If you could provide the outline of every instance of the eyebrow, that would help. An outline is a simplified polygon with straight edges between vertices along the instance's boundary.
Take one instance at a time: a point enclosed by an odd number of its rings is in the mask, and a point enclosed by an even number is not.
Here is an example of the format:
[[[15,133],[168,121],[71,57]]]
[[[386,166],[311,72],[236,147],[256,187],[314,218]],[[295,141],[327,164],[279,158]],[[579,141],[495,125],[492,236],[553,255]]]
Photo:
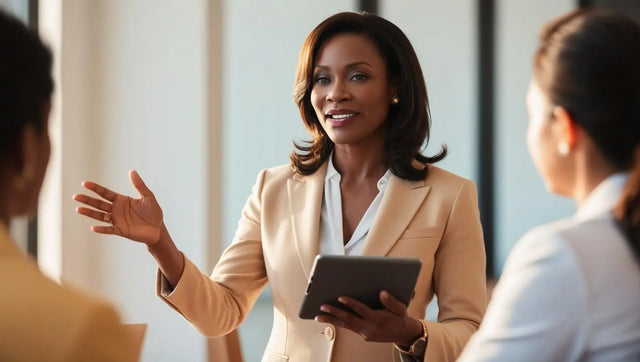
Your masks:
[[[353,68],[360,65],[365,65],[371,68],[373,68],[374,67],[370,64],[364,61],[358,61],[348,64],[347,64],[346,68]],[[330,69],[330,67],[322,65],[317,65],[316,64],[315,69]]]

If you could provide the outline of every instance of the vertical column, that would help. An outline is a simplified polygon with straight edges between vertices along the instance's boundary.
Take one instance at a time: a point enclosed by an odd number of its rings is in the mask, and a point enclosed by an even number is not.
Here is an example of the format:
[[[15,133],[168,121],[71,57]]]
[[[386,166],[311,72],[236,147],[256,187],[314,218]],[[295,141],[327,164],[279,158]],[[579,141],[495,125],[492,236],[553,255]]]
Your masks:
[[[478,106],[478,138],[477,142],[478,182],[478,193],[480,214],[483,228],[487,260],[487,275],[490,277],[494,276],[494,190],[495,186],[494,179],[494,160],[495,156],[494,149],[494,80],[495,76],[494,67],[495,7],[495,0],[479,0],[477,15],[478,36],[477,40],[478,74],[477,102]]]

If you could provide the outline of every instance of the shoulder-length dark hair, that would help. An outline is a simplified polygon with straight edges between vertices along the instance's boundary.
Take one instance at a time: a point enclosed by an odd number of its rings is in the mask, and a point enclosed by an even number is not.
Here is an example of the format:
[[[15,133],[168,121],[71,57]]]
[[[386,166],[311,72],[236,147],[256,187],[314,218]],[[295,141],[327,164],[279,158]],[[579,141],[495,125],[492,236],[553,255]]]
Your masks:
[[[552,104],[562,106],[595,143],[607,161],[618,170],[630,170],[630,177],[616,209],[616,217],[629,239],[636,256],[640,256],[640,25],[628,17],[607,12],[591,10],[578,10],[563,16],[547,24],[541,34],[539,47],[535,55],[533,74],[535,80]]]
[[[390,108],[388,116],[385,143],[384,162],[396,176],[409,180],[421,180],[427,176],[428,168],[413,165],[414,159],[423,164],[434,163],[444,158],[447,153],[445,144],[437,155],[430,157],[421,154],[420,149],[429,142],[430,118],[428,97],[422,71],[418,59],[412,46],[405,34],[394,24],[376,15],[345,12],[331,16],[318,25],[307,37],[299,55],[294,90],[294,101],[298,105],[303,122],[313,138],[307,145],[301,145],[294,142],[295,150],[290,154],[291,165],[296,173],[306,175],[314,173],[328,158],[335,146],[323,129],[311,104],[310,96],[313,85],[313,74],[319,52],[324,43],[336,35],[345,33],[362,35],[374,44],[386,63],[388,80],[397,82],[400,102]]]

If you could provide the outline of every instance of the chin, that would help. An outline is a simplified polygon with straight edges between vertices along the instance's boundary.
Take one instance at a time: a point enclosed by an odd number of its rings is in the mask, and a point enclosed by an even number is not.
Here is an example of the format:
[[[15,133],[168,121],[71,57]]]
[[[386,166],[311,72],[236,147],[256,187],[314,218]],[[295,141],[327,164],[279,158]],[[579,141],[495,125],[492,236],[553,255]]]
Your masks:
[[[558,184],[548,180],[545,180],[544,184],[547,191],[553,194],[561,196],[570,196],[570,193]]]

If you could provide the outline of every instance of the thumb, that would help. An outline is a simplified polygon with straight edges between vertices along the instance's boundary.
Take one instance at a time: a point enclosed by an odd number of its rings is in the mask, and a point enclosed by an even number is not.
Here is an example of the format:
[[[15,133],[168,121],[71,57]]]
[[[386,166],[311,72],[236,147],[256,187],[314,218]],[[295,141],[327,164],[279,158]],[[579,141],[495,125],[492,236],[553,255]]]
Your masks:
[[[152,192],[146,185],[138,173],[134,170],[130,170],[129,173],[129,177],[131,182],[134,187],[138,192],[141,197],[152,197],[154,196]]]
[[[406,312],[407,307],[400,301],[386,291],[382,291],[379,296],[381,302],[385,307],[389,311],[394,314],[399,316],[403,316]]]

